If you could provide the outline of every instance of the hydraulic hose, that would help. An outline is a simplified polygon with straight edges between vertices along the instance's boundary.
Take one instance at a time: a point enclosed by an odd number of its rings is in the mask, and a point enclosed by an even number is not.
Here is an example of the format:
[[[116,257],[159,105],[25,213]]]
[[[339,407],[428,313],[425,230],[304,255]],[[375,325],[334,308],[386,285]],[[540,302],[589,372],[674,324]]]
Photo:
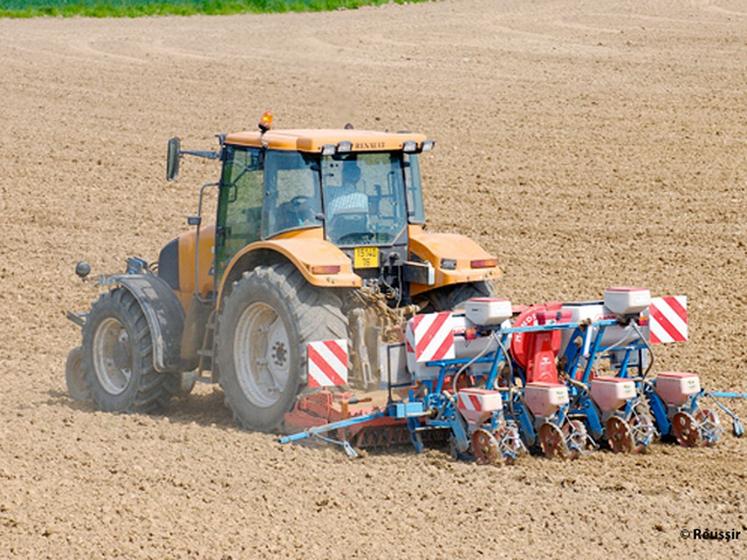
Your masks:
[[[514,375],[513,363],[508,351],[498,336],[496,336],[496,333],[493,333],[494,338],[501,349],[506,360],[509,370],[509,377],[511,381],[513,381]],[[496,377],[496,384],[498,380]],[[499,387],[495,387],[496,389]]]
[[[491,345],[490,343],[485,346],[485,348],[475,356],[468,362],[461,367],[453,377],[452,384],[452,393],[457,393],[457,382],[459,377],[462,373],[479,359],[489,352]],[[496,341],[501,348],[503,348],[499,340],[496,336],[496,332],[493,332],[491,338]]]
[[[636,322],[632,320],[630,324],[636,332],[646,348],[650,354],[650,358],[649,363],[642,377],[642,380],[645,380],[652,368],[654,364],[655,358],[653,350],[649,343],[643,335]]]

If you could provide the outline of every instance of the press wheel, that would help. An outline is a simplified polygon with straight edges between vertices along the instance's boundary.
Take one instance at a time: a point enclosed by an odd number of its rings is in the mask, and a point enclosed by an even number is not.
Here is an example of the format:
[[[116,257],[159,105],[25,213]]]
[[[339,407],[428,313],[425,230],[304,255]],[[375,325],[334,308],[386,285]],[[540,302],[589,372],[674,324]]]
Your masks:
[[[495,432],[494,436],[498,442],[500,453],[507,465],[511,465],[515,463],[518,457],[526,450],[523,444],[517,426],[512,423],[508,423]]]
[[[719,441],[721,433],[720,420],[718,415],[713,409],[699,408],[696,412],[694,417],[701,428],[700,431],[706,446],[713,446]]]
[[[652,417],[646,413],[635,413],[630,420],[630,426],[634,443],[633,452],[638,453],[645,453],[653,440],[656,436],[656,431]]]
[[[570,457],[573,459],[577,459],[586,451],[588,439],[588,433],[584,424],[581,420],[571,420],[567,425],[566,429],[568,432],[566,442],[570,452]]]

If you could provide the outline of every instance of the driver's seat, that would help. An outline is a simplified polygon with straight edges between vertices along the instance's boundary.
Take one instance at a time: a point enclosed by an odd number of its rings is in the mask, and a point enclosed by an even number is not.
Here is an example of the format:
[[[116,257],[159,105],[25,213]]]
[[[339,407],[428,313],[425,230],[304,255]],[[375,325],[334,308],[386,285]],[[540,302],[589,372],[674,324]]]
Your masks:
[[[331,219],[338,213],[349,213],[368,214],[369,208],[369,200],[366,194],[359,192],[350,192],[333,196],[327,205],[326,210],[327,217]]]

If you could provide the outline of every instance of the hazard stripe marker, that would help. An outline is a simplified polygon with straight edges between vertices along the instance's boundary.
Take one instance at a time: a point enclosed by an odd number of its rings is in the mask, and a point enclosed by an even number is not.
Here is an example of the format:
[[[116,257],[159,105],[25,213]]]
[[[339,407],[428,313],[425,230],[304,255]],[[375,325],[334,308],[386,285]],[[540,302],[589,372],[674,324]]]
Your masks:
[[[414,353],[416,362],[426,362],[435,360],[450,359],[455,358],[454,336],[450,311],[417,315],[408,322],[406,332],[406,348],[408,353]]]
[[[348,376],[348,359],[347,339],[316,341],[307,344],[307,364],[308,386],[312,388],[332,386],[342,386],[347,384]]]
[[[678,296],[668,296],[653,298],[649,310],[649,318],[650,340],[651,344],[662,344],[688,341],[688,324],[687,298],[684,294]]]

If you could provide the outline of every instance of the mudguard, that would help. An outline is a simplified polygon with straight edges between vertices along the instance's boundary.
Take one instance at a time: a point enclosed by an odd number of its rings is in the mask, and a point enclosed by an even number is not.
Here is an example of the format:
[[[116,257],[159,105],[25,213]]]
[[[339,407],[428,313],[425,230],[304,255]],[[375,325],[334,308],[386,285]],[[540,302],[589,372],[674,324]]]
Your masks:
[[[152,274],[126,274],[107,277],[107,284],[118,285],[132,293],[144,312],[152,336],[154,369],[159,372],[176,372],[181,371],[180,349],[182,332],[184,325],[184,311],[177,297],[171,288],[164,280]]]

